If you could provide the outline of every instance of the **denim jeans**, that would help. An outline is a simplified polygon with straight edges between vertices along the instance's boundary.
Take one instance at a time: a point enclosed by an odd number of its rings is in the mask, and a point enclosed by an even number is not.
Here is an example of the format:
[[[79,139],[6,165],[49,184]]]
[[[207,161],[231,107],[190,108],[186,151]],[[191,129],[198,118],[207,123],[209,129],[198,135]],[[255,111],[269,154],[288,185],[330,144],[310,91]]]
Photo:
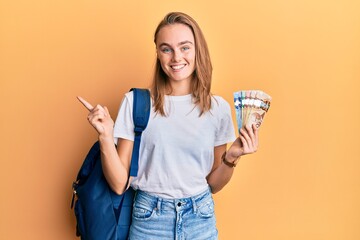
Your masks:
[[[132,220],[132,224],[130,228],[129,240],[165,240],[169,239],[174,240],[216,240],[218,237],[218,232],[216,228],[216,221],[214,213],[214,202],[209,189],[204,192],[194,197],[179,199],[166,199],[157,197],[145,192],[138,190],[136,194],[133,210]]]

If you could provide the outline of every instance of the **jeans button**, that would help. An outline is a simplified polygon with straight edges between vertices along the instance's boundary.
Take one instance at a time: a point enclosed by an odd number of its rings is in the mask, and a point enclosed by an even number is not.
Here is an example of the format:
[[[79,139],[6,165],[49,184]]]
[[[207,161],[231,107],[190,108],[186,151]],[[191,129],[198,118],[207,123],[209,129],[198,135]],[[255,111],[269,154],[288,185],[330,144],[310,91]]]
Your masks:
[[[181,202],[178,202],[177,206],[180,207],[182,205]]]

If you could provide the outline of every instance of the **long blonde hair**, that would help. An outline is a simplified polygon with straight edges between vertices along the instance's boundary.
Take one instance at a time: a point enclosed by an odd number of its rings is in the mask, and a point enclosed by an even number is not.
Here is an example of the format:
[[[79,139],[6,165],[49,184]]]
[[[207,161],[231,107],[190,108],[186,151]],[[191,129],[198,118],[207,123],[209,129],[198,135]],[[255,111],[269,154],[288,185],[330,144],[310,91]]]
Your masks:
[[[157,27],[154,36],[155,45],[157,40],[157,35],[161,28],[167,25],[174,24],[183,24],[189,27],[194,35],[195,43],[195,69],[193,74],[193,78],[191,82],[191,91],[194,102],[200,109],[200,116],[211,109],[211,93],[210,93],[212,74],[212,66],[207,44],[203,34],[200,28],[195,20],[186,14],[179,12],[172,12],[167,14]],[[168,79],[168,77],[162,69],[159,59],[157,59],[156,62],[151,90],[154,103],[155,112],[165,116],[166,114],[164,108],[164,97],[169,89],[171,89]]]

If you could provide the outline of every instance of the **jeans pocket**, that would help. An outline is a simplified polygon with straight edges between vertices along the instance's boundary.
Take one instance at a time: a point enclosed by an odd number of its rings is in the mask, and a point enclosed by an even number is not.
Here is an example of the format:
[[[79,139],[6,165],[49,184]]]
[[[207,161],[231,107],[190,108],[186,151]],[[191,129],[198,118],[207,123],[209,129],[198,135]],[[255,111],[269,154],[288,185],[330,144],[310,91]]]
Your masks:
[[[151,218],[154,212],[154,209],[149,206],[142,204],[137,203],[135,202],[132,213],[133,218],[134,218],[138,220],[147,220]]]
[[[199,206],[197,208],[197,212],[199,216],[205,218],[209,218],[214,216],[214,202],[212,198],[211,198],[199,204]]]

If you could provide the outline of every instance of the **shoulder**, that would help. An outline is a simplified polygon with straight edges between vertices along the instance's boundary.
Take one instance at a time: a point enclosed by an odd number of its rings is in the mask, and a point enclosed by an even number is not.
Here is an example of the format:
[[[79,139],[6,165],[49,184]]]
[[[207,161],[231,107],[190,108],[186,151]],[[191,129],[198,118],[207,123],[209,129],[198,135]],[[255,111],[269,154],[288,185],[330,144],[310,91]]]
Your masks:
[[[132,103],[134,98],[134,92],[130,90],[131,91],[126,92],[124,95],[124,99],[125,99],[130,102]],[[150,92],[150,89],[146,89],[149,90]]]
[[[212,107],[210,108],[214,109],[217,109],[230,108],[230,106],[228,102],[222,97],[217,95],[213,95],[212,98],[212,103],[211,101]]]
[[[126,92],[123,96],[121,104],[123,106],[127,106],[132,107],[133,103],[133,101],[134,95],[132,91],[128,91],[130,92]]]
[[[130,92],[126,92],[124,95],[124,99],[128,100],[127,101],[131,100],[132,103],[133,99],[133,95],[134,97],[133,91],[128,91]]]
[[[218,118],[222,118],[225,116],[231,115],[231,108],[229,103],[222,97],[217,95],[213,95],[211,99],[211,106],[210,113],[217,117]]]

